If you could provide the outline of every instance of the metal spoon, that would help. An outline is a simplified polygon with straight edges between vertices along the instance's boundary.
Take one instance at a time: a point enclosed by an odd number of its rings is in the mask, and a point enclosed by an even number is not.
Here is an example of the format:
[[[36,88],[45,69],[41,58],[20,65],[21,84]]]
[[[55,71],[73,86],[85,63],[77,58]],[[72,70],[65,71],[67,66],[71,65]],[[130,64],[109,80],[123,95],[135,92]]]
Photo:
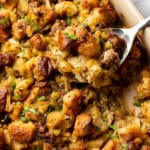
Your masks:
[[[113,32],[115,34],[116,34],[121,38],[125,40],[126,44],[126,48],[123,53],[122,57],[120,61],[119,66],[124,62],[128,55],[132,47],[133,43],[134,40],[136,35],[138,32],[139,31],[149,25],[150,25],[150,17],[148,17],[141,22],[135,26],[131,28],[127,29],[117,28],[112,28],[110,29],[112,33]]]

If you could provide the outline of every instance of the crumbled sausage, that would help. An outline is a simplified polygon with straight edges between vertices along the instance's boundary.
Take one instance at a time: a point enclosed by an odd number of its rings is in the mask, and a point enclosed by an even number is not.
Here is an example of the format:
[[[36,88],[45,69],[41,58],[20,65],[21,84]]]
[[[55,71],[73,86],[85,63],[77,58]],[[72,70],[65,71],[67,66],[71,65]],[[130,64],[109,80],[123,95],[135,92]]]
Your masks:
[[[74,118],[80,111],[80,106],[82,95],[80,90],[76,89],[69,91],[68,93],[64,95],[63,100],[63,112],[73,117]]]
[[[13,63],[15,59],[15,55],[10,53],[4,53],[6,54],[0,53],[0,69],[1,71],[3,67],[6,66],[12,65],[12,63]]]
[[[5,139],[4,132],[2,128],[0,128],[0,149],[3,149],[5,144]]]
[[[31,45],[37,49],[40,50],[45,50],[46,48],[46,42],[44,40],[42,35],[37,33],[38,34],[33,35],[30,40]]]
[[[79,137],[83,137],[89,135],[93,132],[92,129],[93,131],[92,116],[91,115],[84,113],[81,114],[76,117],[76,119],[74,129],[74,133],[77,137],[81,138]]]
[[[126,47],[126,42],[121,38],[117,35],[112,33],[112,35],[111,33],[108,40],[112,43],[114,48],[116,52],[118,52],[120,56],[121,56],[121,55],[125,49]]]
[[[58,31],[57,34],[58,38],[57,39],[58,45],[62,51],[63,50],[70,48],[75,42],[75,41],[68,37],[64,34],[63,33],[62,31]]]
[[[21,143],[28,142],[30,142],[33,138],[36,130],[35,126],[32,122],[26,123],[24,123],[20,121],[14,121],[16,122],[11,122],[13,123],[9,124],[8,128],[8,132],[9,134],[11,139]]]
[[[55,142],[55,135],[52,133],[47,132],[43,137],[44,142],[52,144]]]
[[[3,112],[3,111],[5,107],[7,94],[8,94],[8,90],[5,86],[4,88],[0,88],[0,113]]]
[[[33,33],[33,29],[32,25],[31,25],[24,19],[20,19],[18,20],[12,24],[12,33],[14,37],[14,38],[19,39],[25,38],[27,35],[27,37],[31,37]]]
[[[9,36],[9,31],[7,29],[3,29],[0,25],[0,43],[3,43],[8,40]]]
[[[117,52],[116,53],[114,49],[110,49],[108,50],[103,53],[101,63],[107,67],[111,66],[110,67],[113,65],[115,65],[119,64],[120,59],[119,58],[119,54]]]
[[[43,76],[44,79],[47,79],[49,76],[50,78],[50,76],[52,72],[53,67],[52,66],[50,59],[47,57],[43,56],[39,58],[38,64],[38,68],[40,76]]]
[[[34,14],[36,14],[38,17],[37,23],[38,21],[40,25],[43,26],[47,25],[48,23],[54,20],[55,16],[54,10],[43,6],[42,6],[37,9],[35,9]]]
[[[97,0],[82,0],[81,2],[81,6],[85,8],[91,8],[89,9],[96,7],[100,6],[99,5],[99,1]]]
[[[90,34],[87,36],[87,40],[85,42],[81,42],[77,47],[77,49],[78,53],[87,57],[91,57],[89,58],[93,57],[97,57],[98,56],[100,52],[98,44],[96,41],[97,40],[93,37],[94,36]]]
[[[64,30],[67,25],[65,21],[61,20],[57,20],[53,25],[51,28],[51,34],[55,34],[56,32],[56,31],[60,30]]]

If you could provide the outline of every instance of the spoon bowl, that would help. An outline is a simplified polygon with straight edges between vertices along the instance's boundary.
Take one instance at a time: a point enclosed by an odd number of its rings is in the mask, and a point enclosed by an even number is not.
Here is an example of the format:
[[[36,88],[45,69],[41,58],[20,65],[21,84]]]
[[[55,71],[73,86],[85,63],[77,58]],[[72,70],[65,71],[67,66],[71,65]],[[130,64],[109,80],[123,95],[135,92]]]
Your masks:
[[[113,33],[117,35],[125,41],[126,45],[126,47],[122,55],[122,57],[120,61],[119,66],[123,63],[129,54],[131,50],[135,37],[140,30],[145,28],[145,27],[150,25],[150,17],[149,17],[145,19],[141,22],[135,26],[131,28],[127,29],[117,28],[110,28],[109,30]]]

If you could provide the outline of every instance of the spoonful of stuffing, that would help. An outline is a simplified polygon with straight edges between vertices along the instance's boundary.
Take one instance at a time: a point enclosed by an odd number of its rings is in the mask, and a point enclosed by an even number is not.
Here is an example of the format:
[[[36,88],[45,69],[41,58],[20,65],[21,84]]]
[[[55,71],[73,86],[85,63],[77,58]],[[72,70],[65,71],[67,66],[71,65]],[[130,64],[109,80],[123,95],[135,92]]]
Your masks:
[[[108,31],[113,33],[113,34],[117,36],[121,39],[124,40],[125,43],[123,53],[122,51],[122,55],[120,61],[118,65],[120,66],[125,60],[130,52],[133,44],[133,42],[135,38],[135,37],[140,30],[145,28],[145,27],[150,25],[150,17],[148,17],[141,22],[135,26],[131,28],[126,29],[118,28],[113,28],[107,29]]]

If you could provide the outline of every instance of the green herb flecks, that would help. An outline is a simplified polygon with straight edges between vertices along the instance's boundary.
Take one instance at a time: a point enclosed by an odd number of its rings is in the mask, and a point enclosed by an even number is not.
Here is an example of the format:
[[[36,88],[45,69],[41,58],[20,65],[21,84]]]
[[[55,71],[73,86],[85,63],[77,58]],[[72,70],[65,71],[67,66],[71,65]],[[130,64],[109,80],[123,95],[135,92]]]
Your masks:
[[[34,30],[35,31],[39,30],[39,26],[32,20],[28,18],[26,18],[26,20],[31,26],[32,24],[32,26]]]
[[[104,121],[102,122],[108,123],[108,118],[106,117],[102,119]]]
[[[90,26],[86,23],[84,23],[83,26],[84,28],[88,28]]]
[[[10,90],[13,91],[15,89],[16,85],[15,81],[12,81],[10,84]]]
[[[0,20],[0,24],[4,26],[5,25],[7,24],[8,20],[7,16],[6,18],[5,16],[4,18]]]
[[[51,107],[50,105],[48,109],[44,115],[44,121],[45,121],[47,116],[53,109],[52,105]]]
[[[71,24],[72,24],[70,16],[67,16],[66,18],[66,22],[69,27]]]
[[[115,131],[117,131],[118,128],[116,128],[118,127],[114,125],[110,125],[109,128]]]
[[[23,52],[25,51],[25,48],[24,47],[20,47],[20,51]]]
[[[4,9],[3,8],[3,6],[0,2],[0,10]]]
[[[141,106],[141,103],[137,101],[133,103],[134,106],[139,107]]]
[[[95,125],[94,125],[97,131],[101,131],[101,128]]]
[[[42,148],[37,146],[36,146],[34,150],[42,150]]]
[[[99,41],[101,47],[104,47],[105,41],[103,38],[100,38]]]
[[[29,119],[24,116],[20,116],[20,119],[24,122],[26,122],[31,121]]]
[[[2,120],[1,118],[1,123],[6,123],[8,119],[8,115],[6,114]]]
[[[27,117],[25,116],[27,112],[32,112],[30,113],[36,114],[37,112],[37,110],[32,108],[26,107],[25,106],[21,114],[20,118],[23,122],[27,122],[31,120],[29,118],[25,118]]]
[[[20,18],[22,19],[26,18],[25,17],[24,13],[20,13]]]
[[[112,139],[119,139],[119,135],[117,134],[110,134],[109,138]]]
[[[57,105],[53,108],[56,108],[54,109],[58,111],[62,110],[62,106],[61,105]]]
[[[14,99],[16,100],[20,100],[21,98],[21,96],[19,95],[14,95]]]
[[[21,102],[17,101],[19,102],[16,102],[16,105],[21,105]]]
[[[41,96],[36,99],[39,101],[45,101],[46,100],[46,96]]]
[[[66,32],[65,35],[69,38],[73,40],[77,40],[77,39],[76,35],[70,32]]]
[[[127,150],[127,144],[123,143],[121,144],[122,150]]]

